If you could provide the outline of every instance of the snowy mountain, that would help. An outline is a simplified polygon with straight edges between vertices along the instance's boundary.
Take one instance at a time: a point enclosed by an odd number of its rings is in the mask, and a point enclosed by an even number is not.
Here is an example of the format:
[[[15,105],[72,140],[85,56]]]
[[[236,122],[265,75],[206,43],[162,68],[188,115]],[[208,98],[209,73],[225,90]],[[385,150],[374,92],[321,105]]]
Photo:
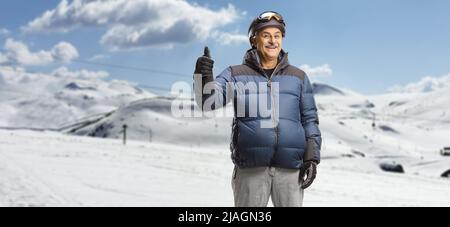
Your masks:
[[[313,93],[316,95],[341,95],[343,96],[347,94],[343,91],[339,89],[329,85],[321,83],[314,82],[313,84],[312,82]]]
[[[123,132],[123,125],[128,125],[127,138],[133,140],[149,141],[150,140],[172,144],[195,145],[211,145],[224,144],[228,143],[231,127],[231,118],[212,118],[174,117],[172,114],[172,103],[177,100],[173,98],[163,97],[155,97],[132,102],[128,105],[121,107],[109,114],[99,118],[95,122],[89,119],[81,121],[74,126],[70,126],[63,129],[63,131],[71,134],[107,138],[122,138]],[[181,102],[185,102],[189,110],[195,110],[195,103],[191,100],[182,98]]]
[[[127,82],[114,80],[110,81],[103,79],[109,75],[104,72],[77,71],[72,72],[64,68],[58,69],[49,74],[35,73],[31,73],[19,68],[5,67],[0,67],[0,110],[0,126],[5,127],[46,128],[58,128],[64,125],[78,120],[87,116],[109,112],[130,102],[145,98],[156,96]]]
[[[450,103],[444,93],[450,94],[448,89],[425,93],[407,94],[391,94],[372,96],[362,96],[358,95],[348,96],[317,96],[316,100],[320,110],[321,124],[324,140],[324,146],[323,153],[326,158],[336,158],[340,157],[370,159],[378,168],[384,163],[401,164],[407,173],[411,174],[438,177],[450,168],[450,158],[439,156],[439,150],[450,143],[447,138],[450,133],[450,120],[446,114],[450,109]]]
[[[429,92],[399,93],[394,93],[377,96],[373,99],[384,101],[384,105],[380,107],[379,111],[386,115],[387,115],[394,119],[403,120],[407,120],[412,124],[426,128],[435,128],[446,127],[450,122],[450,101],[449,103],[450,85],[449,87]]]
[[[316,100],[318,105],[322,132],[324,140],[322,155],[324,159],[342,159],[355,158],[360,159],[368,170],[379,171],[382,166],[395,163],[401,165],[406,173],[437,177],[450,168],[450,159],[439,156],[439,149],[447,145],[447,136],[450,132],[450,123],[444,114],[441,118],[436,118],[436,112],[440,113],[450,111],[450,106],[439,90],[434,93],[418,94],[420,97],[402,94],[398,95],[365,96],[350,92],[341,92],[325,95],[317,95]],[[232,108],[228,106],[224,111],[231,117],[202,118],[182,117],[174,117],[171,113],[171,105],[177,99],[162,97],[154,97],[133,102],[93,121],[80,122],[74,127],[69,127],[63,130],[69,134],[120,139],[123,135],[123,124],[127,125],[127,137],[131,140],[149,141],[189,146],[220,146],[226,149],[230,140]],[[190,100],[181,100],[188,104],[188,109],[194,109],[194,103]],[[433,102],[424,102],[431,97],[435,97]],[[427,105],[434,105],[435,108],[425,109]],[[332,88],[331,86],[321,85],[323,87]],[[419,115],[421,120],[417,120]]]

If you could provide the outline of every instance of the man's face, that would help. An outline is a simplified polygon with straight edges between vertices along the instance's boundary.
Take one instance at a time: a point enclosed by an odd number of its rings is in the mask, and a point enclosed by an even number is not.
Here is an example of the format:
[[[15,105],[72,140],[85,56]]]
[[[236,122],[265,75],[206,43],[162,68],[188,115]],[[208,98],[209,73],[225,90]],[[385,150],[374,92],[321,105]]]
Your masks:
[[[279,28],[273,27],[269,27],[257,32],[255,40],[256,44],[256,47],[258,51],[265,60],[272,60],[277,59],[282,48],[282,33]]]

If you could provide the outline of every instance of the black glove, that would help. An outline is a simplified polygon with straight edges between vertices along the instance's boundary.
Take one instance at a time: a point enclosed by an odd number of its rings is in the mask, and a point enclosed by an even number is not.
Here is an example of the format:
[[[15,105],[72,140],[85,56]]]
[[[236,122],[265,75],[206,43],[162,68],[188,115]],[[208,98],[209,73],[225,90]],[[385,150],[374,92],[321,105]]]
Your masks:
[[[195,71],[194,73],[197,74],[201,74],[202,76],[203,82],[203,86],[205,83],[205,80],[207,80],[206,82],[209,82],[213,80],[213,68],[214,62],[211,58],[209,48],[207,47],[205,47],[204,51],[204,55],[198,58],[197,61]]]
[[[316,176],[317,170],[317,163],[314,161],[305,161],[300,169],[299,180],[302,184],[302,189],[305,189],[309,187],[313,182]]]

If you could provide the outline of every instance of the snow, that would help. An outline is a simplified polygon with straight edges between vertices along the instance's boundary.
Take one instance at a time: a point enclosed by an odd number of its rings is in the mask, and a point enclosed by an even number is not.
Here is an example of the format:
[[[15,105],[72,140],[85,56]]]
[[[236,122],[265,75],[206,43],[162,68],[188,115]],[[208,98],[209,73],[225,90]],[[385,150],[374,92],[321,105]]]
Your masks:
[[[124,147],[119,140],[114,140],[67,136],[52,132],[39,133],[27,131],[10,131],[0,130],[0,175],[9,177],[1,179],[0,205],[7,206],[195,206],[230,205],[231,200],[227,179],[232,168],[228,158],[228,153],[201,148],[187,148],[165,144],[136,142],[130,142]]]
[[[176,117],[172,115],[172,104],[175,99],[164,97],[154,97],[133,102],[116,110],[112,114],[97,121],[92,124],[87,124],[83,127],[69,127],[63,131],[78,135],[87,135],[99,137],[116,138],[121,138],[123,133],[123,124],[128,125],[127,137],[132,140],[150,141],[150,140],[166,143],[189,146],[210,145],[218,145],[227,146],[231,132],[231,117],[224,116],[220,116],[220,110],[215,113],[219,117],[213,118]],[[180,103],[185,102],[189,111],[195,104],[190,100],[180,100]],[[230,114],[231,108],[226,108],[224,112],[228,112],[228,116],[233,116]],[[199,113],[197,110],[192,116]],[[84,124],[82,120],[80,123]]]
[[[315,82],[317,83],[312,83],[313,92],[316,96],[319,95],[341,95],[343,96],[347,94],[345,92],[341,90],[328,85],[327,84],[319,83]]]
[[[37,132],[22,130],[0,130],[0,206],[233,206],[231,183],[231,175],[233,167],[229,158],[229,150],[225,147],[190,147],[158,143],[129,141],[125,147],[120,140],[68,136],[53,132]],[[304,206],[450,206],[450,179],[407,174],[386,173],[370,167],[372,161],[361,158],[345,159],[325,158],[319,166],[319,174],[315,182],[305,193]]]

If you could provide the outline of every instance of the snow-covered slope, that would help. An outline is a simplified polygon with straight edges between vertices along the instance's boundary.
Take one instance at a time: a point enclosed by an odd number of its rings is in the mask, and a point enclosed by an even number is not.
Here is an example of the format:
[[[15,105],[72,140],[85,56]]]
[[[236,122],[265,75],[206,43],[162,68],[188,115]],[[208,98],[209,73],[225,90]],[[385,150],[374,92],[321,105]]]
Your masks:
[[[119,140],[69,136],[53,132],[8,131],[0,129],[0,197],[0,206],[234,206],[230,181],[233,168],[227,147],[179,146],[164,143],[130,141],[124,147]],[[386,173],[376,168],[372,169],[370,160],[362,158],[325,159],[319,166],[317,178],[313,185],[305,192],[304,206],[450,206],[450,179],[407,174]]]
[[[320,125],[323,135],[323,145],[322,156],[324,160],[331,159],[357,159],[366,164],[362,169],[379,170],[381,165],[392,164],[400,164],[406,173],[439,178],[441,174],[450,169],[450,159],[439,155],[439,149],[447,145],[447,137],[450,133],[450,124],[442,123],[436,126],[433,117],[418,124],[409,118],[401,118],[397,116],[384,115],[386,108],[392,107],[392,100],[397,100],[395,96],[364,96],[350,93],[344,96],[340,94],[332,95],[322,95],[316,97],[320,115]],[[71,134],[121,139],[123,135],[123,124],[127,125],[127,139],[132,140],[150,141],[188,146],[220,147],[227,148],[230,140],[231,124],[231,117],[201,118],[183,118],[172,116],[171,107],[175,99],[160,97],[136,101],[94,121],[89,120],[63,130]],[[424,100],[411,98],[410,106],[418,105]],[[189,104],[188,109],[194,108],[194,103],[189,100],[182,100]],[[224,112],[231,116],[232,109],[229,105]],[[424,127],[427,122],[431,123]]]
[[[427,92],[403,93],[391,93],[374,97],[373,96],[374,101],[380,103],[379,109],[377,111],[382,115],[392,120],[403,121],[407,120],[414,125],[424,128],[447,128],[450,124],[450,87],[446,87],[438,90]]]
[[[63,131],[71,134],[80,135],[109,138],[123,138],[123,125],[127,125],[127,138],[131,140],[152,141],[193,146],[194,145],[223,145],[229,143],[229,137],[231,130],[231,118],[226,116],[215,118],[202,118],[186,117],[177,117],[172,114],[172,105],[175,99],[166,97],[153,97],[155,98],[144,99],[132,102],[128,105],[122,107],[118,109],[111,114],[93,122],[89,119],[88,121],[82,121],[73,127],[67,127]],[[183,99],[178,101],[186,103],[188,110],[195,110],[194,101]],[[230,112],[231,108],[224,110]],[[198,110],[195,114],[199,114]]]
[[[313,84],[312,82],[313,93],[316,95],[341,95],[343,96],[347,94],[343,91],[339,89],[329,85],[322,83],[314,82]]]
[[[406,172],[411,174],[437,177],[450,168],[450,159],[439,155],[439,149],[449,145],[450,125],[449,117],[445,117],[445,113],[450,111],[449,96],[444,96],[445,93],[450,94],[448,88],[427,93],[407,94],[390,94],[374,96],[351,95],[343,96],[339,95],[317,96],[316,101],[318,105],[324,142],[323,154],[325,158],[342,158],[347,159],[351,158],[371,160],[372,165],[378,168],[382,163],[393,164],[401,164]]]
[[[86,116],[109,112],[138,99],[153,97],[154,95],[146,91],[140,89],[125,81],[107,81],[103,79],[108,74],[104,72],[76,71],[72,72],[64,68],[56,70],[50,74],[34,73],[29,73],[20,68],[4,67],[0,67],[0,117],[0,126],[5,127],[46,128],[58,128],[64,125],[78,120]]]

